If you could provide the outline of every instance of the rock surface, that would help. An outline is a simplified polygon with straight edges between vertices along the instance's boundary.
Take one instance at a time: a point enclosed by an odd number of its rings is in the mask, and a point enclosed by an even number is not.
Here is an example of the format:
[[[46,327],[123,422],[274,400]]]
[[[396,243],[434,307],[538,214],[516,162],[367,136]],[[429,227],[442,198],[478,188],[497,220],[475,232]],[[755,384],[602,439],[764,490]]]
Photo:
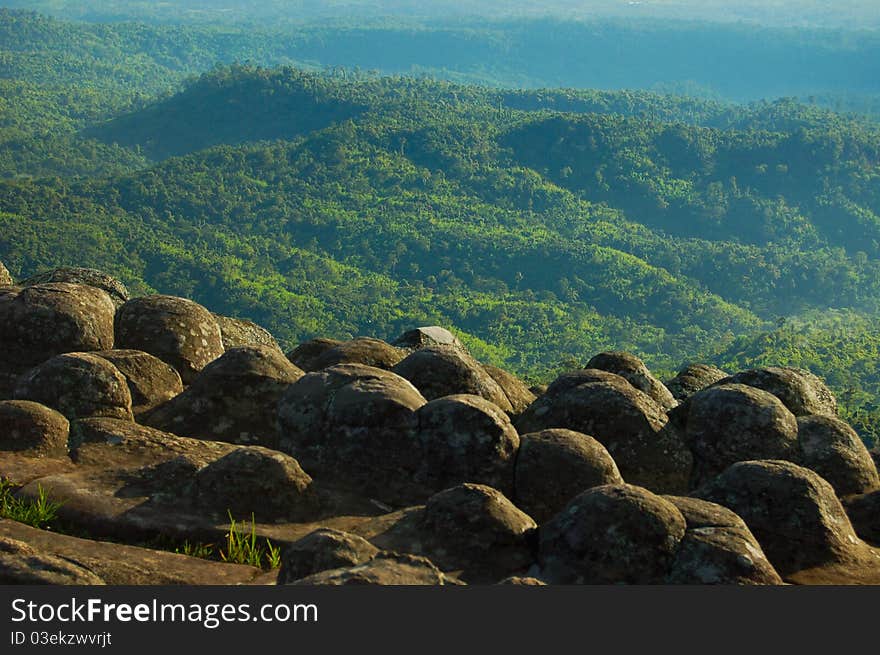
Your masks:
[[[300,369],[306,372],[313,372],[319,370],[316,363],[320,356],[329,350],[344,343],[338,340],[323,338],[317,338],[299,344],[295,349],[286,355],[289,360]]]
[[[634,355],[624,352],[603,352],[593,357],[584,368],[604,370],[621,376],[636,388],[650,397],[662,407],[667,410],[675,407],[678,403],[669,390],[656,378],[651,373],[643,361]]]
[[[117,308],[129,300],[130,296],[128,290],[123,283],[111,276],[96,269],[75,267],[63,267],[39,273],[18,283],[22,288],[50,283],[68,283],[88,286],[104,290]]]
[[[334,366],[345,364],[359,364],[387,370],[391,369],[405,357],[405,351],[392,346],[381,340],[369,337],[359,337],[348,341],[342,342],[326,350],[316,357],[311,363],[312,370],[320,370]]]
[[[133,420],[131,394],[125,377],[109,361],[91,353],[68,353],[56,356],[22,375],[17,382],[14,393],[16,399],[34,401],[55,409],[72,421],[81,418],[100,417]]]
[[[369,561],[381,551],[360,536],[337,530],[322,528],[311,533],[287,547],[282,554],[282,559],[277,579],[277,585],[289,584],[311,575],[329,570],[354,567]]]
[[[515,468],[514,499],[516,504],[540,523],[548,521],[561,510],[574,497],[587,489],[608,484],[621,484],[623,480],[614,461],[604,446],[590,436],[564,429],[549,429],[536,433],[522,435]]]
[[[179,374],[175,369],[158,358],[143,351],[118,349],[116,350],[99,351],[92,353],[110,362],[125,377],[132,400],[132,411],[136,417],[175,397],[183,391],[183,385]]]
[[[786,367],[766,367],[743,371],[723,380],[718,384],[744,384],[767,391],[775,396],[796,416],[815,414],[837,415],[837,400],[821,379],[805,369]]]
[[[253,322],[248,320],[229,317],[214,313],[213,316],[221,331],[221,338],[224,349],[227,350],[238,347],[251,346],[267,346],[277,351],[282,352],[280,347],[273,335],[266,329]]]
[[[69,422],[61,413],[38,403],[27,401],[0,401],[0,451],[14,452],[33,457],[66,457],[68,449]]]
[[[277,448],[278,436],[276,417],[278,401],[286,389],[305,374],[290,362],[280,351],[267,346],[245,346],[231,349],[205,367],[183,392],[148,413],[143,419],[143,423],[161,430],[184,436],[243,444],[252,444]]]
[[[880,488],[880,478],[876,467],[864,443],[850,426],[836,417],[824,415],[810,415],[798,417],[798,439],[801,451],[801,463],[819,474],[833,486],[838,496],[844,496],[852,494],[864,494]]]
[[[115,318],[116,344],[118,348],[142,350],[161,359],[176,369],[185,385],[191,383],[203,367],[224,353],[220,328],[212,314],[202,306],[190,300],[166,295],[153,295],[130,300],[119,308]]]
[[[297,585],[440,585],[456,584],[426,558],[413,555],[382,552],[377,555],[366,563],[352,567],[329,570],[306,577],[293,583]]]
[[[510,414],[515,417],[521,414],[530,404],[536,400],[536,395],[528,388],[524,382],[512,374],[499,368],[488,365],[483,365],[484,369],[503,391],[511,407]]]
[[[408,331],[396,339],[392,345],[405,349],[418,349],[430,346],[446,346],[464,349],[464,347],[458,339],[449,331],[439,326],[429,326],[425,327],[421,327]]]
[[[14,280],[5,265],[0,261],[0,287],[11,286],[15,284]]]
[[[675,377],[664,384],[677,401],[683,402],[699,391],[728,377],[727,373],[714,366],[700,363],[692,363],[681,369]]]

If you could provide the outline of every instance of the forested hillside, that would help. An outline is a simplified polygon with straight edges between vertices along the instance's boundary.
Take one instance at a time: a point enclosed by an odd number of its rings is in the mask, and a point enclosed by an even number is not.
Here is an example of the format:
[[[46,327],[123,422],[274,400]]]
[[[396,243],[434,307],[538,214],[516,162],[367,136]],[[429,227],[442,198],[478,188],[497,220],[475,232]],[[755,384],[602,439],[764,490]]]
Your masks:
[[[0,221],[0,258],[17,278],[63,264],[94,266],[120,277],[135,292],[159,291],[193,298],[218,312],[257,320],[290,346],[314,336],[395,335],[419,323],[452,327],[477,356],[539,381],[604,349],[631,349],[660,371],[671,371],[696,356],[738,369],[760,362],[801,364],[824,376],[843,398],[844,410],[866,439],[875,439],[880,379],[876,371],[880,283],[880,130],[873,122],[786,99],[739,105],[639,91],[513,90],[359,71],[213,64],[246,51],[262,62],[282,56],[252,49],[254,35],[231,34],[225,45],[208,38],[208,28],[80,25],[0,10]]]

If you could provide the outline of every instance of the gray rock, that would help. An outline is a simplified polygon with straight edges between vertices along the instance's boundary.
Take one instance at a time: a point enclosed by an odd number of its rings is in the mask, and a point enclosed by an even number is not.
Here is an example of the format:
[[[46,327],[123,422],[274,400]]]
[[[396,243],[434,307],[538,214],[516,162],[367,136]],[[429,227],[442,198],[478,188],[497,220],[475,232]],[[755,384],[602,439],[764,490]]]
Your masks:
[[[539,559],[542,572],[540,577],[552,584],[658,584],[664,582],[686,531],[685,520],[675,505],[643,488],[627,485],[606,485],[588,490],[577,496],[552,520],[541,526],[539,533]]]
[[[321,528],[307,535],[284,549],[277,580],[278,585],[289,584],[313,574],[335,569],[349,568],[369,562],[380,550],[361,537],[342,531],[326,528]]]
[[[282,353],[280,347],[273,335],[267,330],[252,321],[224,316],[214,313],[213,316],[220,328],[223,347],[227,350],[238,347],[251,346],[267,346]]]
[[[416,328],[405,333],[396,339],[392,345],[400,348],[409,349],[418,349],[429,346],[448,346],[463,349],[465,348],[458,339],[450,332],[444,328],[437,326],[424,327]]]
[[[625,379],[637,389],[649,396],[663,408],[669,410],[678,404],[672,394],[659,380],[654,377],[641,359],[627,352],[603,352],[593,357],[587,364],[586,369],[595,369],[604,370],[619,375]]]
[[[880,490],[869,493],[850,496],[842,499],[843,506],[856,532],[860,538],[880,548]]]
[[[143,351],[117,349],[119,350],[96,351],[94,354],[108,361],[116,367],[125,378],[132,398],[132,411],[136,417],[153,408],[175,397],[183,391],[183,385],[179,374],[175,369],[158,358]]]
[[[676,411],[676,421],[683,426],[683,433],[695,457],[694,486],[698,486],[737,462],[756,459],[783,459],[798,462],[799,452],[797,437],[798,428],[796,419],[776,397],[765,391],[741,384],[726,384],[707,388],[694,395]]]
[[[344,343],[338,340],[322,338],[317,338],[299,344],[295,349],[286,355],[291,362],[305,372],[313,372],[319,370],[315,364],[321,356],[326,352]]]
[[[169,364],[177,370],[184,384],[190,384],[205,366],[224,353],[220,329],[212,314],[202,306],[190,300],[165,295],[153,295],[130,300],[118,309],[115,320],[117,348],[142,350],[155,356]]]
[[[20,287],[27,287],[51,283],[67,283],[91,286],[102,290],[106,292],[117,308],[129,300],[130,296],[128,291],[124,284],[115,278],[99,270],[89,268],[73,267],[61,267],[51,270],[42,272],[18,283]]]
[[[0,287],[13,286],[15,283],[11,275],[8,270],[2,262],[0,262]]]
[[[512,412],[513,408],[503,390],[480,363],[463,350],[446,346],[426,346],[412,353],[393,368],[393,372],[407,379],[429,400],[457,394],[466,394],[480,396],[488,400],[507,412]]]
[[[367,562],[353,567],[335,569],[308,576],[293,583],[297,585],[441,585],[456,584],[426,558],[413,555],[381,552]]]
[[[405,351],[394,347],[378,339],[367,337],[359,337],[349,341],[343,342],[325,351],[314,359],[311,363],[315,370],[320,370],[334,366],[345,364],[360,364],[386,370],[390,370],[405,357]]]
[[[683,402],[701,390],[714,384],[727,377],[727,373],[714,366],[700,363],[690,363],[680,370],[675,377],[664,384],[676,400]]]
[[[824,415],[811,415],[798,418],[798,439],[801,450],[801,463],[819,474],[833,486],[838,496],[853,494],[864,494],[880,488],[880,478],[876,467],[867,449],[856,432],[845,422],[835,417]]]
[[[248,346],[231,349],[205,367],[185,391],[145,415],[142,420],[146,425],[184,436],[277,448],[278,438],[276,417],[279,399],[289,386],[305,375],[279,351],[267,346]]]
[[[19,453],[34,457],[66,457],[68,448],[69,422],[61,413],[33,401],[0,401],[0,450]]]
[[[837,415],[837,400],[821,379],[805,369],[789,367],[765,367],[740,372],[721,381],[717,384],[744,384],[767,391],[775,396],[796,416],[814,414]]]
[[[564,429],[550,429],[521,436],[515,470],[514,499],[517,505],[540,523],[548,521],[555,515],[573,498],[587,489],[608,484],[621,484],[623,480],[614,461],[604,446],[590,436]]]
[[[104,581],[89,570],[71,561],[40,551],[21,541],[0,535],[0,584],[7,585],[103,585]]]
[[[16,399],[34,401],[57,410],[70,420],[93,417],[100,417],[133,420],[131,395],[125,377],[109,361],[90,353],[68,353],[56,356],[22,375],[17,382],[14,394]]]
[[[515,417],[520,415],[530,404],[536,400],[536,396],[531,391],[524,382],[512,374],[499,368],[485,364],[483,368],[501,388],[505,395],[511,407],[510,415]]]

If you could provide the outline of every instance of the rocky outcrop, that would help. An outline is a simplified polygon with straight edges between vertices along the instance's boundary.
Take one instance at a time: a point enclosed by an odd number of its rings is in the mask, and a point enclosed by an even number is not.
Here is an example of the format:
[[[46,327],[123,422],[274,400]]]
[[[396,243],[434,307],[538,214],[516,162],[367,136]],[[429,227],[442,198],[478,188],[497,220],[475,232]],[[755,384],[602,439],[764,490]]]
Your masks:
[[[880,488],[880,478],[876,467],[866,447],[854,430],[843,421],[835,417],[826,415],[810,415],[798,417],[798,440],[801,452],[801,464],[815,471],[833,486],[838,496],[844,496],[852,494],[864,494]]]
[[[778,398],[763,390],[740,384],[725,384],[707,388],[695,394],[675,411],[675,420],[694,456],[694,487],[711,479],[736,462],[755,459],[784,459],[798,462],[799,456],[797,420]]]
[[[125,377],[132,400],[132,412],[137,417],[182,393],[183,385],[179,374],[175,369],[158,358],[143,351],[118,349],[116,350],[98,351],[93,354],[107,360]]]
[[[339,343],[321,353],[310,362],[312,372],[343,364],[359,364],[387,370],[391,369],[405,357],[406,352],[378,339],[367,337],[359,337],[348,341]]]
[[[244,444],[253,444],[277,448],[278,440],[276,414],[279,399],[287,388],[305,374],[290,362],[280,351],[267,346],[248,346],[231,349],[205,367],[185,391],[151,411],[142,419],[145,424],[161,430],[185,436]]]
[[[297,367],[306,372],[313,372],[319,370],[316,364],[318,360],[326,351],[330,350],[343,343],[335,339],[317,338],[299,344],[295,349],[286,355],[289,360]]]
[[[27,287],[51,283],[67,283],[88,286],[104,290],[117,308],[129,300],[130,296],[128,290],[122,282],[103,272],[95,269],[75,267],[60,267],[52,270],[41,272],[18,283],[18,286]]]
[[[662,407],[621,377],[604,371],[587,369],[562,376],[550,385],[546,393],[535,401],[517,421],[517,429],[523,434],[554,428],[564,428],[592,436],[608,450],[626,481],[663,493],[679,493],[687,490],[693,462],[691,453],[676,429],[668,423],[668,418]]]
[[[0,287],[13,286],[15,283],[10,273],[4,264],[0,261]]]
[[[680,370],[675,377],[665,383],[665,385],[675,399],[681,403],[703,389],[728,377],[727,373],[714,366],[700,363],[690,363]]]
[[[239,347],[252,346],[267,346],[277,351],[282,352],[280,347],[273,335],[267,330],[253,322],[248,320],[229,317],[214,313],[213,316],[220,329],[222,344],[225,350]]]
[[[317,573],[335,569],[351,568],[368,562],[380,552],[378,548],[359,536],[333,529],[323,528],[311,533],[287,547],[283,552],[277,579],[279,585],[289,584]]]
[[[457,394],[467,394],[480,396],[493,403],[506,412],[513,412],[513,408],[504,391],[480,363],[463,350],[446,346],[425,346],[409,355],[393,368],[393,372],[410,381],[422,394],[426,399],[431,400]]]
[[[93,417],[100,417],[133,420],[131,395],[126,379],[113,364],[99,356],[89,353],[67,353],[52,358],[23,375],[17,382],[14,393],[16,399],[33,401],[56,409],[70,420]]]
[[[552,518],[575,496],[590,488],[610,484],[621,484],[623,480],[613,459],[604,446],[590,436],[564,429],[550,429],[535,433],[522,435],[515,468],[514,501],[540,524]]]
[[[483,365],[484,369],[503,391],[511,408],[510,415],[514,417],[519,416],[530,404],[536,400],[536,395],[528,388],[524,382],[514,375],[497,367],[487,365]]]
[[[395,340],[392,345],[402,349],[415,350],[430,346],[443,346],[464,349],[464,347],[458,339],[449,331],[439,326],[429,326],[425,327],[420,327],[406,332]]]
[[[821,379],[805,369],[786,367],[766,367],[747,370],[721,380],[718,384],[743,384],[767,391],[775,396],[796,416],[801,416],[813,414],[837,415],[837,400]]]
[[[186,299],[162,295],[153,295],[130,300],[120,307],[115,318],[116,344],[117,348],[143,350],[166,362],[177,370],[185,384],[191,383],[202,369],[224,352],[220,328],[212,314],[199,304]]]
[[[105,581],[84,567],[70,561],[36,549],[24,542],[0,535],[0,584],[33,585],[103,585]]]
[[[456,583],[444,574],[426,558],[414,555],[382,552],[367,562],[353,567],[335,569],[308,576],[292,583],[298,585],[413,585],[447,585]]]
[[[0,401],[0,451],[14,452],[33,457],[66,457],[68,449],[69,422],[62,414],[41,404],[28,401]]]
[[[603,352],[593,357],[586,365],[585,369],[596,369],[611,372],[624,378],[637,389],[649,396],[659,405],[666,410],[676,407],[677,402],[669,390],[657,379],[653,376],[641,359],[629,353],[623,352]]]

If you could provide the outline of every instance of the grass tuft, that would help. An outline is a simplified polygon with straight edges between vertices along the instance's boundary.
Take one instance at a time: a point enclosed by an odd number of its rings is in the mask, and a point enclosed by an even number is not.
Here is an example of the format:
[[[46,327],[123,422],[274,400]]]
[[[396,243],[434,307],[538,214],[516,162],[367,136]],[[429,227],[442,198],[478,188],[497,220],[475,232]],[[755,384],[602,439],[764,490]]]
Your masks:
[[[0,478],[0,517],[20,522],[36,528],[45,529],[50,523],[56,519],[62,503],[50,500],[46,491],[38,485],[38,498],[20,498],[14,495],[13,491],[15,487],[10,481]]]

